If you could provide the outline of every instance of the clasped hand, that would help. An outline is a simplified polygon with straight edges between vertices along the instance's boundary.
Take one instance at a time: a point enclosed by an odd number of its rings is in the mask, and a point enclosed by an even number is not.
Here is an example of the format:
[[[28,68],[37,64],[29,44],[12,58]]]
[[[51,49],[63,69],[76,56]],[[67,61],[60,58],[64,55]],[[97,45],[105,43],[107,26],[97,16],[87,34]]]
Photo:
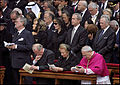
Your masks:
[[[71,70],[73,72],[77,72],[84,73],[85,69],[83,67],[79,68],[72,67]]]

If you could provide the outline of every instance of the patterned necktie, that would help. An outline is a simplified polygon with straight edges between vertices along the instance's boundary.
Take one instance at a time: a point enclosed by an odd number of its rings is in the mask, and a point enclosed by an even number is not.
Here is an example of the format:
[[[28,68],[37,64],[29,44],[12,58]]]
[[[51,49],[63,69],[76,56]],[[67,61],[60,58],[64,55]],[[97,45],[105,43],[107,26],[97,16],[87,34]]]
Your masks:
[[[103,34],[104,30],[103,29],[99,35],[99,39],[97,40],[101,39],[101,38]]]

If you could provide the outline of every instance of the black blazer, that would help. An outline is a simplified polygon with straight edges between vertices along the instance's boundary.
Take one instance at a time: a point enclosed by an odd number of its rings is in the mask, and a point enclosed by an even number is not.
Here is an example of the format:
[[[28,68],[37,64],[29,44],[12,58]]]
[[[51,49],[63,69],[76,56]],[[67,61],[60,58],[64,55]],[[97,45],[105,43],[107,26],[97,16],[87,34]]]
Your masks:
[[[36,66],[40,66],[39,67],[40,72],[42,70],[49,69],[48,63],[49,64],[53,64],[54,63],[55,53],[54,55],[53,51],[46,49],[45,49],[43,54],[41,58],[36,64]]]
[[[5,29],[1,31],[0,32],[0,66],[1,66],[5,65],[4,66],[8,65],[8,60],[10,60],[9,57],[9,50],[8,49],[4,47],[4,42],[2,41],[11,42],[12,42],[12,35]]]
[[[23,67],[25,64],[26,63],[32,64],[30,63],[32,63],[31,59],[30,54],[32,50],[32,46],[34,42],[34,40],[32,34],[32,33],[25,29],[24,29],[21,34],[17,36],[16,33],[14,36],[12,42],[16,44],[17,44],[17,49],[12,50],[10,51],[11,55],[12,65],[13,68],[18,68],[18,69]]]
[[[36,43],[38,43],[42,44],[45,49],[47,46],[47,42],[46,44],[47,40],[47,32],[45,31],[39,31],[37,35],[35,37]]]
[[[66,44],[70,45],[71,48],[74,53],[76,53],[80,60],[81,60],[82,56],[81,55],[81,48],[86,44],[87,36],[87,31],[81,26],[80,25],[76,32],[73,38],[72,43],[69,42],[71,42],[71,38],[72,30],[73,28],[68,30],[65,41]]]
[[[57,60],[60,55],[59,49],[59,45],[62,43],[65,43],[65,39],[67,32],[65,30],[61,30],[60,33],[54,32],[53,33],[52,40],[51,44],[52,42],[52,51],[54,51],[56,56],[55,57]]]
[[[7,20],[6,21],[7,23],[10,19],[10,14],[12,10],[11,9],[7,7],[3,13],[3,19]]]
[[[85,13],[82,18],[82,21],[80,22],[81,26],[85,27],[84,26],[85,22],[92,17],[91,16],[91,15],[88,9],[87,9]]]
[[[46,41],[47,45],[47,49],[53,50],[52,49],[52,43],[50,42],[52,42],[53,30],[55,30],[54,24],[52,24],[50,28],[51,29],[46,29],[47,35],[47,43]]]
[[[77,57],[72,51],[69,53],[69,57],[66,61],[66,58],[63,58],[61,55],[58,60],[55,64],[55,66],[63,68],[63,71],[70,71],[71,67],[76,66],[78,64],[77,61]]]
[[[116,37],[115,33],[112,28],[109,28],[103,35],[101,38],[101,39],[98,40],[98,38],[101,32],[101,30],[98,31],[95,37],[93,44],[93,50],[103,55],[107,63],[108,61],[108,63],[111,62],[107,59],[111,59],[113,48],[115,44],[115,41]]]

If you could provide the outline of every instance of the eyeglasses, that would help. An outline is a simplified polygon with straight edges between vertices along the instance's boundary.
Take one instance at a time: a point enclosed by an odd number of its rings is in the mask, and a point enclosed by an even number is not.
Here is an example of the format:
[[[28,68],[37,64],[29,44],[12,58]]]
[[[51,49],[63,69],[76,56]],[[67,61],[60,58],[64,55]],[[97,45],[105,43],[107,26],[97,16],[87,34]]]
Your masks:
[[[59,23],[54,23],[54,25],[57,25]]]

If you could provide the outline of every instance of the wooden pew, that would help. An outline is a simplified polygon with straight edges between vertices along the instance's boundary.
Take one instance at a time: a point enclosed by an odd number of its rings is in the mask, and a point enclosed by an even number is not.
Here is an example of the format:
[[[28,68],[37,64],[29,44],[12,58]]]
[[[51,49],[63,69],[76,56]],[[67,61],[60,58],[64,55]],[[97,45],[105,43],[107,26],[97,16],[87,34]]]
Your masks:
[[[4,66],[0,66],[0,85],[3,85],[4,74],[5,72],[5,67]]]
[[[28,73],[23,70],[19,70],[20,74],[20,84],[24,84],[24,77],[27,76],[36,77],[47,78],[51,78],[55,79],[55,85],[59,85],[60,84],[59,80],[62,79],[77,80],[89,80],[93,83],[91,84],[96,84],[97,76],[98,75],[92,74],[88,75],[86,74],[74,73],[70,71],[60,72],[53,72],[46,70],[48,71],[41,71],[43,72],[37,71],[35,71],[31,74]]]
[[[113,85],[118,84],[120,84],[120,75],[119,68],[120,64],[108,63],[107,64],[108,69],[112,69],[111,74],[112,81]]]

